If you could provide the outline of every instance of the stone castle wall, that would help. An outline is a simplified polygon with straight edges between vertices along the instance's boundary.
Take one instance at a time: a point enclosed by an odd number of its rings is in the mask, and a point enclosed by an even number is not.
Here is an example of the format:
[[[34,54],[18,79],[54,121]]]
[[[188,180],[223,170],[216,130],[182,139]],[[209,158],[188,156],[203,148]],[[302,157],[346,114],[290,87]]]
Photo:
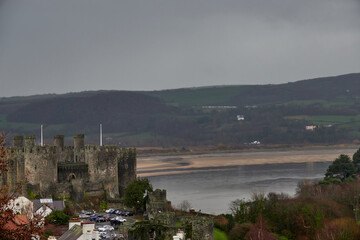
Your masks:
[[[122,148],[120,154],[120,160],[118,163],[118,171],[119,175],[118,180],[119,192],[120,196],[123,196],[127,185],[136,179],[136,149],[134,148],[126,149]]]
[[[25,174],[27,183],[31,189],[37,192],[41,195],[45,195],[52,190],[50,188],[54,188],[57,182],[57,165],[56,152],[56,148],[52,146],[35,146],[31,148],[25,147],[25,152],[24,156],[25,160]]]
[[[89,190],[89,195],[99,194],[101,189],[106,192],[109,197],[113,198],[123,196],[124,188],[132,181],[136,178],[136,153],[135,149],[121,149],[115,146],[106,146],[84,145],[84,134],[77,134],[74,138],[74,147],[70,146],[64,146],[64,135],[56,135],[54,138],[54,146],[35,146],[35,136],[18,136],[14,137],[13,146],[8,150],[11,157],[9,164],[9,171],[0,180],[0,185],[7,185],[10,191],[14,191],[17,185],[20,181],[24,183],[23,194],[27,194],[29,190],[44,197],[48,197],[54,194],[57,195],[67,194],[73,190],[78,192],[83,188],[82,194]]]
[[[118,182],[119,174],[118,163],[120,160],[120,149],[114,146],[91,146],[87,145],[85,148],[85,158],[89,168],[90,182],[101,182],[107,194],[112,198],[119,196],[119,189]]]

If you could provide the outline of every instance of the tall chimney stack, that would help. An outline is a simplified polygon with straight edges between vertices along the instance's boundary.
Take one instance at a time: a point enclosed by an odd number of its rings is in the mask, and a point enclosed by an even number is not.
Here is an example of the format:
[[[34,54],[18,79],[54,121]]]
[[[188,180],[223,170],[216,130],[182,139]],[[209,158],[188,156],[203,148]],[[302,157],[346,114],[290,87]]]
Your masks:
[[[43,125],[41,125],[41,140],[40,145],[43,146],[44,146],[43,132]]]
[[[100,146],[103,146],[103,142],[102,131],[102,124],[100,124]]]

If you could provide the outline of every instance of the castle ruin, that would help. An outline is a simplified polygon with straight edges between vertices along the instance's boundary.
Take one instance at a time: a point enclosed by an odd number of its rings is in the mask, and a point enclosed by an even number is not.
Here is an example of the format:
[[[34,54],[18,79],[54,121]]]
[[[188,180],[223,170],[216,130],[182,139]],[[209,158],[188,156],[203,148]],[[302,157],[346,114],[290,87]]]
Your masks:
[[[0,185],[7,185],[10,192],[14,191],[17,187],[18,183],[22,183],[22,194],[26,196],[31,192],[42,197],[60,197],[64,196],[71,197],[76,201],[82,201],[85,195],[92,196],[96,196],[106,194],[110,199],[124,196],[124,190],[128,184],[136,178],[136,149],[123,149],[113,146],[85,145],[84,134],[78,134],[74,136],[74,146],[64,146],[64,135],[55,135],[53,146],[35,146],[35,136],[14,136],[12,146],[7,150],[10,157],[8,172],[0,176]]]

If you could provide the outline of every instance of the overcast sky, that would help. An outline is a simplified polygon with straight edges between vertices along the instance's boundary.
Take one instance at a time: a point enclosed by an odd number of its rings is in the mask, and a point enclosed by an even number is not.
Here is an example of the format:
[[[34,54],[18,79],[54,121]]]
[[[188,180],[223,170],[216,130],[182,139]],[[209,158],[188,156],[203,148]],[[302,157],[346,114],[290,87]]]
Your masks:
[[[77,91],[105,89],[130,90],[151,90],[212,85],[282,83],[317,77],[330,76],[356,72],[360,72],[360,0],[186,0],[131,0],[127,1],[115,0],[60,0],[56,1],[42,0],[0,0],[0,97],[7,96],[73,92]]]

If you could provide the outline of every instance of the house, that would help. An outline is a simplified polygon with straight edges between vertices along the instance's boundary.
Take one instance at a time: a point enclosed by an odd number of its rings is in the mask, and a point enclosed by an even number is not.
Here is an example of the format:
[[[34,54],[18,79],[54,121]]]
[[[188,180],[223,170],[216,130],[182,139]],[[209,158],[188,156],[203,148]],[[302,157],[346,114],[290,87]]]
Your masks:
[[[58,240],[82,240],[93,239],[98,240],[100,239],[100,235],[99,231],[95,228],[95,224],[93,223],[89,223],[77,221],[73,222],[69,222],[69,230],[64,233]],[[50,238],[53,239],[57,239],[55,238]]]
[[[238,121],[242,121],[246,119],[245,118],[244,115],[237,115],[237,119]]]
[[[315,125],[309,125],[304,128],[308,131],[312,131],[318,127]]]
[[[53,210],[64,210],[65,206],[65,204],[63,200],[54,200],[50,198],[48,199],[37,199],[33,200],[32,199],[33,207],[35,214],[40,215],[44,217],[48,216]]]
[[[16,198],[9,201],[8,206],[8,208],[12,210],[13,212],[13,214],[20,215],[26,215],[29,219],[33,217],[33,203],[27,198],[23,196],[20,196]]]

